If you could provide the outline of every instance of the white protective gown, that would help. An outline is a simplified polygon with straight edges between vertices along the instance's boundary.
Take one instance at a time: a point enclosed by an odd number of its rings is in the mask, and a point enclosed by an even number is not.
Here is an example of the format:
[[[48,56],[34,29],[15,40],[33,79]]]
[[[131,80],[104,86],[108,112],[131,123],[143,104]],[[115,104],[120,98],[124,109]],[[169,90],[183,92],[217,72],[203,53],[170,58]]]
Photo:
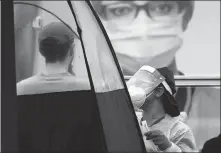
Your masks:
[[[192,131],[183,121],[184,121],[182,117],[183,116],[181,116],[174,118],[168,115],[166,115],[165,118],[158,123],[148,128],[151,130],[160,130],[164,132],[164,133],[167,137],[172,143],[172,146],[169,148],[163,151],[158,149],[157,146],[154,145],[153,142],[145,139],[145,136],[143,136],[145,145],[147,152],[198,152],[195,141]],[[142,124],[141,121],[142,115],[138,113],[137,112],[138,121],[139,121],[142,133],[144,134],[144,127],[140,124]]]

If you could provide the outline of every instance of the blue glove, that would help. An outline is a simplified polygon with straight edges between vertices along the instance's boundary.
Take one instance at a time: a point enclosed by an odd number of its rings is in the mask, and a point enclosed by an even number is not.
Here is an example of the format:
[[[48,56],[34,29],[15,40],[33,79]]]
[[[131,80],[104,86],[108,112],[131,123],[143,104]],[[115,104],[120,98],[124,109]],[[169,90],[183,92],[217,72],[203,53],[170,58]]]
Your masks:
[[[146,140],[152,140],[155,145],[159,147],[158,148],[162,151],[163,151],[167,149],[172,146],[172,144],[164,134],[162,131],[158,130],[153,130],[151,131],[150,131],[144,134],[146,136]]]

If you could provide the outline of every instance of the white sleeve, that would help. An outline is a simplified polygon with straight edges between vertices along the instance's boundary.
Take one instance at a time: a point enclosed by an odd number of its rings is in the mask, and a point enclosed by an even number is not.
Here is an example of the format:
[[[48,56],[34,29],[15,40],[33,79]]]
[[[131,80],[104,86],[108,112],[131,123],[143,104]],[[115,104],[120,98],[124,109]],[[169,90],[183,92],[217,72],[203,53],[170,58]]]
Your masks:
[[[190,129],[184,133],[179,135],[179,133],[177,133],[177,135],[176,139],[178,139],[178,141],[173,141],[171,148],[167,148],[170,150],[167,152],[171,152],[171,150],[173,150],[172,152],[198,152],[198,149],[196,147],[195,140],[192,132]],[[177,151],[174,151],[175,150]],[[178,151],[179,150],[181,151]]]
[[[182,151],[177,145],[172,142],[171,141],[172,145],[172,146],[162,152],[182,152]]]
[[[196,145],[194,137],[192,131],[187,125],[182,122],[179,121],[171,130],[173,134],[171,136],[170,141],[174,143],[173,144],[171,148],[167,148],[170,150],[168,151],[169,153],[172,148],[172,150],[176,149],[176,151],[181,152],[198,152],[198,148],[197,150]],[[179,150],[181,151],[178,151]]]

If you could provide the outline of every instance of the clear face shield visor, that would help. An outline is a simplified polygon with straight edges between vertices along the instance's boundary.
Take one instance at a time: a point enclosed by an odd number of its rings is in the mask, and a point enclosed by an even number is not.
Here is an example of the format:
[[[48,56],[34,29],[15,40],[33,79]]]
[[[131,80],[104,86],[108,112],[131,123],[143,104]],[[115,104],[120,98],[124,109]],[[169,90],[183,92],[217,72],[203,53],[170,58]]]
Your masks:
[[[153,69],[153,70],[148,67],[142,67],[127,83],[128,88],[134,107],[140,109],[143,104],[144,104],[147,97],[151,95],[158,86],[165,81],[165,78],[157,71]]]

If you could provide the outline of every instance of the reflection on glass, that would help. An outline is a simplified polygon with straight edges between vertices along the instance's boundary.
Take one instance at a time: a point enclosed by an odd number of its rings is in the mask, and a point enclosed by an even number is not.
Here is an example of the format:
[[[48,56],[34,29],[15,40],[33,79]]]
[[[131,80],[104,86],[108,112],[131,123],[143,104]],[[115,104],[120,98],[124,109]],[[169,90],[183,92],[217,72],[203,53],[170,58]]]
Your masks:
[[[72,28],[68,24],[61,20],[62,16],[60,16],[55,12],[50,13],[51,11],[46,9],[31,5],[25,4],[15,4],[15,15],[21,12],[29,14],[29,20],[23,25],[19,24],[15,24],[16,67],[17,91],[17,95],[35,94],[79,90],[89,90],[90,88],[89,81],[87,77],[87,73],[82,71],[86,71],[86,68],[84,64],[84,59],[82,58],[75,60],[77,54],[79,57],[79,47],[80,43],[77,35]],[[76,72],[74,67],[79,66],[81,63],[81,71]],[[72,14],[68,9],[66,13]],[[33,14],[30,16],[31,12]],[[70,20],[73,18],[69,18]],[[74,24],[74,18],[73,21]]]

